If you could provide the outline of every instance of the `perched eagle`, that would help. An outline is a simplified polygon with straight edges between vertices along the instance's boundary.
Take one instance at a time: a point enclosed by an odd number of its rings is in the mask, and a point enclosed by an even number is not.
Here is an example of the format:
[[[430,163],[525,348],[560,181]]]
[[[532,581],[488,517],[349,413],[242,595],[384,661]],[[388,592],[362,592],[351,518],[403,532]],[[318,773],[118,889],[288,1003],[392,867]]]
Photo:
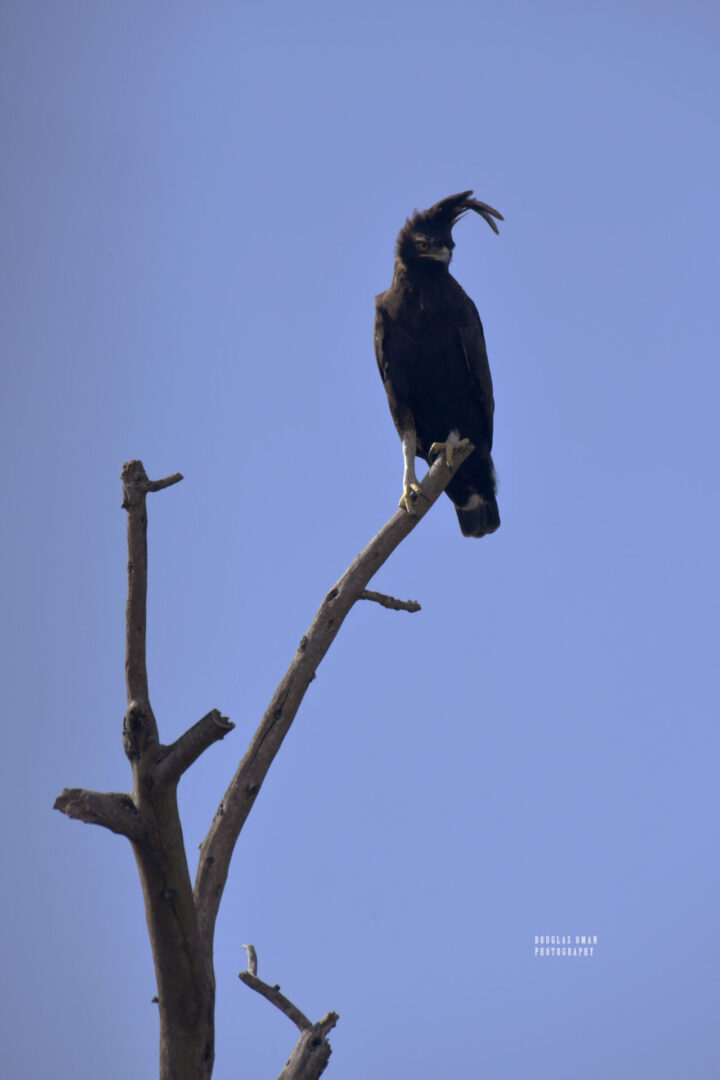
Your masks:
[[[420,455],[429,465],[437,454],[445,452],[448,465],[452,468],[454,447],[468,440],[476,447],[451,480],[446,490],[456,509],[463,535],[479,537],[497,530],[500,521],[496,498],[496,478],[491,456],[494,402],[491,378],[482,325],[475,305],[448,270],[453,248],[452,227],[469,209],[481,215],[497,234],[494,218],[504,220],[499,212],[472,197],[472,190],[443,199],[425,212],[415,212],[398,235],[393,279],[390,288],[376,297],[375,353],[394,422],[402,442],[404,461],[403,490],[399,505],[415,515],[414,503],[420,490],[415,473],[414,458]]]

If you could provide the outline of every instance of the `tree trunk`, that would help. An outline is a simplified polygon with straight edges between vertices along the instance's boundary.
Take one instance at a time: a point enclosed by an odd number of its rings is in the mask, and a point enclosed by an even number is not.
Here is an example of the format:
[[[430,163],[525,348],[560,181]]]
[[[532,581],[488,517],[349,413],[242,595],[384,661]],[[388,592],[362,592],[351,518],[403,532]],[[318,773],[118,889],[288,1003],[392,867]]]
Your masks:
[[[66,788],[54,805],[70,817],[103,826],[130,839],[138,866],[157,980],[160,1027],[160,1080],[210,1080],[214,1061],[214,1002],[213,938],[215,922],[236,841],[268,771],[318,667],[355,602],[363,598],[395,610],[418,611],[420,605],[366,590],[367,583],[443,492],[454,472],[439,456],[421,485],[415,516],[398,510],[327,594],[279,686],[221,802],[202,846],[194,890],[191,884],[177,802],[177,784],[182,774],[207,748],[235,727],[214,708],[170,745],[162,745],[149,697],[146,657],[147,535],[146,495],[182,480],[180,474],[150,482],[139,460],[123,465],[123,506],[128,512],[128,595],[126,613],[126,676],[128,704],[123,726],[123,747],[133,770],[133,794],[105,793]],[[274,987],[257,979],[255,950],[248,946],[249,969],[239,977],[287,1015],[302,1032],[279,1080],[318,1080],[332,1052],[326,1037],[339,1018],[332,1012],[314,1024]],[[456,468],[473,450],[469,445],[455,454]]]

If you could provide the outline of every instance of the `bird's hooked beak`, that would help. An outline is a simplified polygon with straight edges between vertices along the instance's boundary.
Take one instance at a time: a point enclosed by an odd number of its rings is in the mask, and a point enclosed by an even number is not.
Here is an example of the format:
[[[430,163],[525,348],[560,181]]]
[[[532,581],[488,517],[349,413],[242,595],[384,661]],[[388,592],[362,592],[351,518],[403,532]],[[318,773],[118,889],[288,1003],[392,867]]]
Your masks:
[[[452,253],[451,249],[446,246],[434,249],[422,254],[422,257],[430,259],[444,263],[446,266],[451,260]]]

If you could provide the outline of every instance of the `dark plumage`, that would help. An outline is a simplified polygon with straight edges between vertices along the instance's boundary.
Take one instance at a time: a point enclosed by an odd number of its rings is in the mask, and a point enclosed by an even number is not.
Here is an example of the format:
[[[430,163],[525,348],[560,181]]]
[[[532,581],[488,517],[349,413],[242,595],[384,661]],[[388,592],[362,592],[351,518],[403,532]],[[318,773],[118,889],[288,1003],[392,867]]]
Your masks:
[[[453,445],[468,438],[476,449],[457,470],[446,490],[455,505],[463,535],[480,537],[499,528],[495,472],[491,456],[494,405],[492,385],[482,326],[476,307],[448,270],[454,245],[451,228],[466,211],[474,210],[498,233],[494,218],[504,220],[496,210],[476,200],[469,191],[448,197],[424,212],[415,212],[398,235],[393,281],[389,289],[376,297],[375,353],[394,422],[402,441],[404,460],[403,493],[399,505],[412,514],[419,487],[414,470],[414,456],[421,456],[429,465],[437,453],[444,452],[452,465]]]

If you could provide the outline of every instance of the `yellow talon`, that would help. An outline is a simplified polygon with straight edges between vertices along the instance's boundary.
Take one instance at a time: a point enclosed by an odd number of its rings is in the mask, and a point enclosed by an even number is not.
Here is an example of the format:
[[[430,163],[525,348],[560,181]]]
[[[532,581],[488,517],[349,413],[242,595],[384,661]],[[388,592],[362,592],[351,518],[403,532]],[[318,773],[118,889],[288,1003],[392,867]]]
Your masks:
[[[455,441],[449,441],[445,443],[434,442],[431,446],[428,454],[433,457],[444,452],[446,464],[450,470],[454,470],[454,456],[455,452],[469,445],[469,438],[465,438]]]
[[[398,506],[403,509],[412,516],[417,516],[417,511],[415,507],[415,501],[417,496],[421,494],[421,489],[419,484],[415,482],[411,482],[404,485],[403,489],[403,493],[399,501]]]

